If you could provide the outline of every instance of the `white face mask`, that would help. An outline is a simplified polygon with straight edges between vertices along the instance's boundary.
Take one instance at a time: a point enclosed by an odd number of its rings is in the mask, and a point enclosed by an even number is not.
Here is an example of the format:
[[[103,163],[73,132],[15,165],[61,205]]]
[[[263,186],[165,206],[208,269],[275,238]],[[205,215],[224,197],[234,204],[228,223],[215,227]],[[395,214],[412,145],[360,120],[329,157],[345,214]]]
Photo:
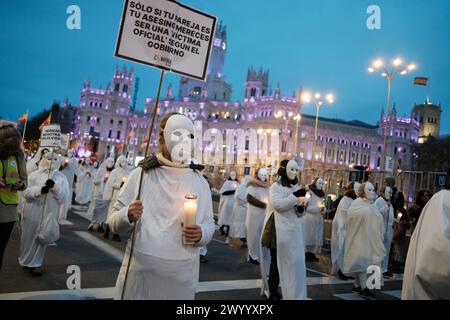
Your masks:
[[[56,153],[50,152],[48,152],[42,159],[39,163],[39,168],[42,169],[50,169],[54,170],[58,169],[60,165],[60,161],[59,157]]]
[[[86,158],[85,161],[86,166],[90,166],[91,164],[91,162],[89,158]]]
[[[267,170],[264,168],[260,168],[258,171],[258,172],[257,176],[260,181],[265,182],[267,179]]]
[[[377,196],[375,189],[372,183],[368,182],[366,182],[364,188],[365,195],[367,199],[371,202],[373,202],[376,200]]]
[[[113,158],[108,158],[106,161],[106,165],[107,169],[112,169],[114,167],[115,163],[115,162]]]
[[[163,133],[165,142],[167,149],[171,156],[172,162],[177,163],[181,163],[185,164],[190,162],[193,157],[194,143],[194,126],[192,122],[188,117],[181,115],[176,114],[171,116],[167,121]]]
[[[389,201],[391,199],[392,195],[392,191],[391,187],[386,187],[385,190],[384,194],[384,198]]]
[[[318,178],[318,179],[315,184],[315,185],[318,190],[322,190],[324,185],[324,180],[322,178]]]
[[[236,180],[237,176],[236,172],[232,171],[230,174],[230,178],[233,180]]]
[[[297,178],[299,170],[299,167],[296,161],[292,160],[291,160],[287,163],[286,168],[286,172],[287,178],[291,181],[295,180],[295,178]]]
[[[74,154],[73,150],[68,150],[67,155],[67,156],[69,159],[73,158]]]

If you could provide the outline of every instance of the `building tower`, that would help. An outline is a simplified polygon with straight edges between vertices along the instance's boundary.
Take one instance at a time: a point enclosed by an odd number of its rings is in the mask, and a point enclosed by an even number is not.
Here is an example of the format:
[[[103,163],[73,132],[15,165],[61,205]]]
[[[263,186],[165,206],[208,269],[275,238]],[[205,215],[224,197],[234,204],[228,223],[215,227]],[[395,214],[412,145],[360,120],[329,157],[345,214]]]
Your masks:
[[[179,91],[179,99],[188,98],[191,100],[203,100],[207,99],[215,101],[230,101],[232,92],[232,86],[226,82],[224,74],[224,67],[227,50],[227,37],[226,28],[221,21],[216,29],[208,68],[208,73],[206,82],[204,82],[186,77],[181,77]]]
[[[268,96],[269,78],[269,70],[263,71],[262,67],[257,71],[250,67],[247,73],[247,78],[245,84],[245,98],[248,99],[254,98],[253,99],[257,100],[264,96]]]
[[[420,127],[419,138],[419,143],[425,142],[429,136],[438,137],[440,130],[440,119],[442,110],[440,104],[436,105],[430,102],[427,97],[427,100],[422,104],[415,104],[412,110],[411,117],[419,122]]]

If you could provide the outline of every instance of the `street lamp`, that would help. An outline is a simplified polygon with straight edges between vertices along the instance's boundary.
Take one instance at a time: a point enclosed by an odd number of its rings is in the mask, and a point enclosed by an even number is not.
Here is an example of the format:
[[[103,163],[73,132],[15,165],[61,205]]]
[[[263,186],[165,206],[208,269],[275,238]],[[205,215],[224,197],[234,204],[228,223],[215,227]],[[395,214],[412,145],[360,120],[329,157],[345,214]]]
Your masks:
[[[335,99],[333,95],[334,94],[328,93],[325,97],[325,99],[322,98],[322,94],[318,92],[314,94],[315,95],[311,97],[310,93],[305,92],[302,97],[303,97],[303,100],[307,103],[314,102],[316,109],[315,129],[314,133],[313,150],[313,161],[318,160],[319,156],[316,149],[317,134],[319,113],[321,106],[325,103],[331,104],[334,103]]]
[[[371,67],[367,68],[370,73],[379,73],[388,80],[388,88],[386,110],[386,116],[388,116],[390,112],[390,104],[391,92],[392,80],[398,75],[404,75],[415,70],[417,65],[413,64],[408,64],[407,66],[401,58],[398,57],[393,60],[391,64],[391,68],[386,67],[384,62],[382,59],[378,59],[373,62]],[[382,171],[386,170],[385,169],[386,158],[388,155],[386,151],[387,145],[387,135],[388,137],[387,128],[387,122],[384,127],[384,137],[382,157]],[[381,120],[384,121],[384,119]]]

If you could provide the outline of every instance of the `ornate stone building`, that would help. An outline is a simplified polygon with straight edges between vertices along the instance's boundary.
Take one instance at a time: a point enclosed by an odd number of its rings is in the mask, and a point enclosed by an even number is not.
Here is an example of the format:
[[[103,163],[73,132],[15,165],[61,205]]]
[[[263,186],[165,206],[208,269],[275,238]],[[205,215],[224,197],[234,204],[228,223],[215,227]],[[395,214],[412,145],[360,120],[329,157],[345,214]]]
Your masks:
[[[301,114],[301,119],[293,118],[301,111],[297,97],[282,96],[280,86],[272,93],[269,87],[269,70],[248,68],[244,96],[240,102],[231,102],[232,86],[225,81],[224,68],[227,46],[227,36],[225,27],[220,25],[216,33],[208,75],[206,83],[181,76],[178,97],[173,96],[172,84],[168,87],[167,91],[161,98],[157,113],[156,126],[161,117],[169,112],[177,112],[185,114],[195,121],[202,121],[203,138],[206,131],[213,135],[218,132],[227,138],[227,130],[243,129],[246,135],[244,146],[240,149],[232,140],[231,147],[236,154],[244,159],[242,165],[237,166],[240,173],[252,172],[256,166],[263,165],[276,166],[283,158],[296,154],[305,159],[307,168],[324,169],[348,168],[352,166],[363,165],[375,170],[381,170],[384,136],[384,131],[388,132],[388,147],[396,162],[398,168],[405,170],[411,169],[413,146],[418,142],[419,136],[432,131],[424,121],[423,114],[429,114],[429,106],[415,106],[410,117],[398,117],[395,105],[390,115],[381,114],[379,124],[368,124],[359,120],[350,121],[320,117],[317,138],[315,143],[317,152],[313,155],[315,116]],[[130,111],[130,98],[132,93],[134,72],[123,67],[115,70],[112,81],[104,90],[92,88],[89,81],[83,84],[74,135],[82,155],[93,151],[101,158],[111,153],[118,154],[127,154],[131,160],[143,156],[145,141],[155,101],[150,98],[146,99],[144,111]],[[273,142],[266,142],[278,135],[279,144],[277,150],[270,150],[272,159],[269,163],[259,160],[255,162],[250,161],[252,152],[260,153],[264,143],[271,148]],[[225,172],[237,167],[231,163],[215,164],[213,160],[209,172]],[[214,145],[213,154],[222,153],[225,160],[230,147],[225,142],[220,145]],[[203,151],[211,152],[211,138],[198,144]],[[151,139],[152,151],[157,147],[157,134],[156,129]],[[251,130],[257,131],[257,140],[252,139]]]

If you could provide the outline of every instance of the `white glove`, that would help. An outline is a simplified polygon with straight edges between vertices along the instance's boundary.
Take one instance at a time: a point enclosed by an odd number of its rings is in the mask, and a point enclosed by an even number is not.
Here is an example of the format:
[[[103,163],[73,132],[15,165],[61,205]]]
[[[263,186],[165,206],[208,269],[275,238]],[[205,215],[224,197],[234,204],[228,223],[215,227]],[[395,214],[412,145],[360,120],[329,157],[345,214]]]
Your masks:
[[[51,191],[52,192],[57,195],[59,195],[61,191],[61,189],[59,185],[57,184],[59,183],[55,183],[54,187],[50,189]]]

